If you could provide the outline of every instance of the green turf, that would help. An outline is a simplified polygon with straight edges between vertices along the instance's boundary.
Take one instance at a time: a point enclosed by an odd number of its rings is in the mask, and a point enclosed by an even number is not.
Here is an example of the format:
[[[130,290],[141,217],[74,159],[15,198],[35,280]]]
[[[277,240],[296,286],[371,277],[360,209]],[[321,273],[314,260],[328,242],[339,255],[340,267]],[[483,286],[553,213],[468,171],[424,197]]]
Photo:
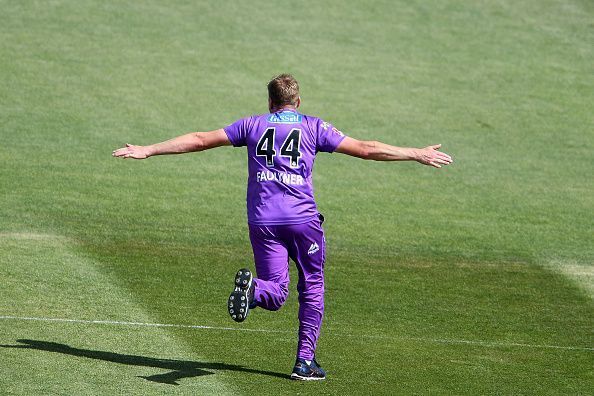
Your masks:
[[[450,1],[306,2],[278,5],[268,2],[222,2],[0,1],[0,164],[0,316],[106,320],[276,330],[272,333],[0,319],[0,393],[17,394],[463,394],[590,394],[594,383],[594,239],[592,215],[594,211],[594,73],[594,8],[589,1]],[[323,117],[351,136],[407,146],[441,143],[457,162],[440,171],[413,164],[372,163],[337,155],[319,155],[314,179],[319,207],[325,215],[328,244],[326,316],[317,354],[330,376],[325,383],[305,384],[287,381],[296,348],[297,305],[295,288],[280,312],[255,311],[244,325],[231,323],[224,308],[233,271],[252,262],[244,211],[246,163],[244,150],[225,148],[199,154],[127,162],[111,158],[110,152],[124,143],[149,144],[187,131],[217,129],[245,115],[266,111],[266,81],[279,72],[293,72],[302,86],[303,111]]]

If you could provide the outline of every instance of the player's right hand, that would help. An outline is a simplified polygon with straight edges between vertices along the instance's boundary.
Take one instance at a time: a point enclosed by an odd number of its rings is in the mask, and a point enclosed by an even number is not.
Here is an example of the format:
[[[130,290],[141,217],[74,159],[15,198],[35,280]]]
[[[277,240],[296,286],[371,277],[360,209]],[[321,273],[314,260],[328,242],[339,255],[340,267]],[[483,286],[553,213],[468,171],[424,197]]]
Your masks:
[[[112,156],[115,157],[139,159],[144,159],[149,158],[150,154],[146,146],[139,146],[128,144],[126,144],[125,147],[112,151]]]

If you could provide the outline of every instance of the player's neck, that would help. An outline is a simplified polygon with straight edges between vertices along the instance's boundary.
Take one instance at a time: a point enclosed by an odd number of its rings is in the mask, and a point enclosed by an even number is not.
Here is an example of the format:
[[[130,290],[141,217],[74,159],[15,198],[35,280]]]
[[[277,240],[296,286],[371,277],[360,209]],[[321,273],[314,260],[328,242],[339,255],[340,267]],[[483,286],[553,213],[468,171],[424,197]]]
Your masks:
[[[272,108],[270,109],[270,113],[273,113],[287,110],[296,111],[297,111],[297,108],[293,105],[284,105],[286,106],[281,106]]]

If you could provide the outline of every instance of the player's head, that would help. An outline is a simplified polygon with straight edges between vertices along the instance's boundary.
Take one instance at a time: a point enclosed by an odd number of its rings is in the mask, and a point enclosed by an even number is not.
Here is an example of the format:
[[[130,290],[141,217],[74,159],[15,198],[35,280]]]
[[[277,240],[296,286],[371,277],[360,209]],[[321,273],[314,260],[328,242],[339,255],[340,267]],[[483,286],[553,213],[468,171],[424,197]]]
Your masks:
[[[269,102],[269,110],[277,109],[288,106],[299,107],[300,103],[299,90],[299,85],[295,78],[289,74],[282,74],[272,79],[268,84]]]

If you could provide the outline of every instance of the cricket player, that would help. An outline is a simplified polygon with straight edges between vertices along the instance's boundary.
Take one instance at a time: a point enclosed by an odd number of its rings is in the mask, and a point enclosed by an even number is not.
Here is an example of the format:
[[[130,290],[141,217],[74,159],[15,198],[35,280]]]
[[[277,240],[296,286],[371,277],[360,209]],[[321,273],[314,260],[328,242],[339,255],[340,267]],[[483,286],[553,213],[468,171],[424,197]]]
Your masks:
[[[208,132],[189,133],[163,142],[147,146],[127,145],[114,151],[112,156],[124,158],[143,159],[153,156],[201,151],[222,146],[247,147],[248,165],[247,216],[255,266],[255,275],[248,269],[241,269],[235,274],[233,290],[227,302],[227,310],[234,321],[243,322],[251,310],[258,307],[268,310],[278,310],[285,303],[289,290],[289,258],[295,262],[298,272],[299,327],[296,362],[290,378],[301,380],[323,380],[327,375],[316,360],[315,353],[324,311],[324,270],[326,247],[322,224],[325,218],[318,212],[314,198],[312,176],[314,161],[318,152],[337,152],[364,159],[382,161],[414,161],[437,168],[452,163],[452,158],[439,150],[440,144],[421,148],[402,148],[374,141],[362,141],[346,136],[331,124],[316,117],[300,113],[298,109],[301,103],[298,83],[290,74],[281,74],[268,83],[269,113],[243,118],[224,128]]]

